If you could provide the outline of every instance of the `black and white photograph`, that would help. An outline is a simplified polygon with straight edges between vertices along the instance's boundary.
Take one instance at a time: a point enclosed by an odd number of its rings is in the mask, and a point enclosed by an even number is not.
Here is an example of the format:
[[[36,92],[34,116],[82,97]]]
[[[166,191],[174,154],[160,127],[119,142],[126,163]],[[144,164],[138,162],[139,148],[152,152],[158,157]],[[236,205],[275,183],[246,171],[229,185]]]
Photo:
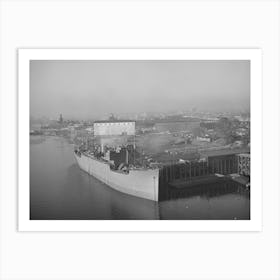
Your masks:
[[[251,67],[250,60],[119,60],[36,60],[30,60],[29,68],[30,96],[30,220],[250,220],[250,146],[251,142],[250,129],[250,100],[251,96],[250,77]]]
[[[0,280],[114,280],[242,280],[280,280],[280,219],[279,215],[280,181],[280,82],[280,0],[234,0],[126,1],[120,0],[108,1],[68,0],[58,1],[2,0],[0,4],[0,155]]]

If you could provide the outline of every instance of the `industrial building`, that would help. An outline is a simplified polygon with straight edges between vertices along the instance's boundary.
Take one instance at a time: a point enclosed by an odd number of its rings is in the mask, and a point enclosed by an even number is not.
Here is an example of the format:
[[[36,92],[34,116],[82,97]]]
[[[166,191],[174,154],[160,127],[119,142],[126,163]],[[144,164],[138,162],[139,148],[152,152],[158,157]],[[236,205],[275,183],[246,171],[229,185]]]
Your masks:
[[[208,129],[214,129],[218,126],[219,120],[218,118],[214,118],[212,119],[207,119],[201,120],[200,127]]]
[[[127,120],[111,120],[107,121],[95,121],[94,124],[94,135],[97,136],[108,136],[125,135],[132,136],[130,135],[135,135],[135,121]]]
[[[238,173],[241,175],[250,176],[250,154],[239,154],[237,155],[238,167]]]

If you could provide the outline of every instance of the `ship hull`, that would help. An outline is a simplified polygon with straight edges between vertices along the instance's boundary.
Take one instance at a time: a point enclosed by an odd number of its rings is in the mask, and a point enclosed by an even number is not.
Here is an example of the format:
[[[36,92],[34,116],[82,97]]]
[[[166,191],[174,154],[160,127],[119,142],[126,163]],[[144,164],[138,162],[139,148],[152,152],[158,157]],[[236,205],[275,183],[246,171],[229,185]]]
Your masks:
[[[109,164],[93,157],[82,153],[79,155],[75,154],[76,159],[78,164],[80,168],[86,172],[117,191],[138,197],[155,201],[158,201],[159,193],[159,169],[135,169],[129,170],[129,173],[125,173],[120,171],[111,170]]]

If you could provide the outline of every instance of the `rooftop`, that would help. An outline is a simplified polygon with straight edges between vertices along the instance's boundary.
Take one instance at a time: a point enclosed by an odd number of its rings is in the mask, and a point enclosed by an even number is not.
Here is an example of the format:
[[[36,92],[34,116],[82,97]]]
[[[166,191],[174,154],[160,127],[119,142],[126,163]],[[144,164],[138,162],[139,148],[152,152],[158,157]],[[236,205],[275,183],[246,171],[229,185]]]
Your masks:
[[[94,123],[115,123],[130,122],[134,122],[135,124],[135,121],[133,120],[125,120],[121,119],[123,120],[102,120],[94,121]]]

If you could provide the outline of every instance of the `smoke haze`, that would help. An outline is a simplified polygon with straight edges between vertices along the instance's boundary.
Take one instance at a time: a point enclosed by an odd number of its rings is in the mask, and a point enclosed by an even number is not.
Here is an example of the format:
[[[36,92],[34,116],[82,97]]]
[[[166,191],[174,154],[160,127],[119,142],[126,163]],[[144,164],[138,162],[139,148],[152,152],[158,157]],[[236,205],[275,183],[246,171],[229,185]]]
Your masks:
[[[250,61],[245,60],[239,61],[133,61],[72,61],[32,60],[30,64],[30,112],[32,116],[38,117],[42,116],[57,117],[59,113],[68,118],[75,118],[79,119],[94,118],[114,113],[162,112],[189,109],[193,107],[204,110],[215,111],[225,111],[250,109]]]

